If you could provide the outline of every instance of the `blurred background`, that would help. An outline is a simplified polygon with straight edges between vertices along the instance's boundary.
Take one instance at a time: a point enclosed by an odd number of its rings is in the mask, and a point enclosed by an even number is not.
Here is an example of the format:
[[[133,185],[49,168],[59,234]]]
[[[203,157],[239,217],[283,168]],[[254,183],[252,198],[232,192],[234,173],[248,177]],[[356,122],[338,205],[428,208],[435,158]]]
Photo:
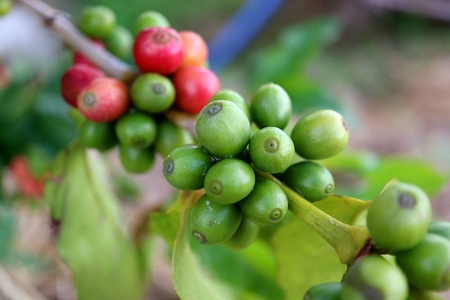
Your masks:
[[[258,87],[267,82],[274,82],[282,86],[292,99],[295,116],[290,127],[304,114],[317,109],[329,108],[339,111],[347,121],[350,129],[350,142],[345,151],[335,158],[321,162],[335,175],[337,193],[368,200],[373,198],[390,179],[394,178],[420,185],[432,197],[434,220],[450,220],[450,78],[450,3],[443,0],[341,0],[337,1],[315,0],[244,0],[211,1],[201,0],[107,1],[54,0],[46,2],[67,13],[75,24],[86,5],[106,5],[114,10],[121,25],[132,29],[136,19],[143,11],[154,10],[164,14],[176,30],[193,30],[205,38],[210,47],[210,66],[220,78],[222,87],[237,90],[249,101]],[[42,175],[56,154],[76,138],[76,127],[59,92],[59,78],[71,64],[72,51],[45,28],[41,19],[23,6],[16,5],[9,14],[0,18],[0,163],[2,171],[2,191],[0,213],[0,265],[0,299],[74,299],[74,290],[70,280],[70,272],[59,259],[54,244],[55,231],[42,200],[42,183],[29,184],[28,193],[20,193],[10,167],[22,164],[17,155],[27,157],[36,178]],[[107,153],[112,172],[112,184],[120,198],[129,231],[135,230],[144,213],[158,209],[174,196],[175,191],[165,181],[161,171],[162,157],[158,159],[150,173],[133,177],[125,173],[117,160],[117,153]],[[153,259],[154,280],[148,290],[148,299],[177,299],[171,285],[170,260],[162,244]],[[131,54],[125,61],[132,63]]]

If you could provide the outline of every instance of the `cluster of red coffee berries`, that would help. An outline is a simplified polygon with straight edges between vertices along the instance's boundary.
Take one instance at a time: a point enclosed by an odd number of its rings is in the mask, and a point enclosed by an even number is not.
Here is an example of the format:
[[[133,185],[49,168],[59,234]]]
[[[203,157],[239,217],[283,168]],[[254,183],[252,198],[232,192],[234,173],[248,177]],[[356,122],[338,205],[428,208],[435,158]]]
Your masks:
[[[169,26],[167,19],[159,13],[152,11],[143,13],[136,21],[134,41],[127,29],[116,25],[115,13],[105,6],[88,7],[83,11],[79,25],[80,30],[89,37],[93,39],[93,43],[100,48],[105,48],[117,57],[123,57],[132,49],[133,59],[141,73],[130,86],[119,80],[106,75],[92,62],[81,53],[75,52],[72,66],[65,72],[61,79],[61,94],[68,104],[77,109],[82,116],[82,123],[79,127],[80,140],[83,145],[105,151],[120,143],[120,158],[125,169],[130,172],[140,173],[148,170],[153,164],[155,150],[165,157],[174,148],[183,144],[195,142],[193,137],[183,130],[167,122],[163,114],[173,106],[187,113],[198,114],[208,102],[212,95],[220,89],[220,83],[216,75],[206,67],[208,52],[207,45],[200,35],[191,31],[178,32]]]

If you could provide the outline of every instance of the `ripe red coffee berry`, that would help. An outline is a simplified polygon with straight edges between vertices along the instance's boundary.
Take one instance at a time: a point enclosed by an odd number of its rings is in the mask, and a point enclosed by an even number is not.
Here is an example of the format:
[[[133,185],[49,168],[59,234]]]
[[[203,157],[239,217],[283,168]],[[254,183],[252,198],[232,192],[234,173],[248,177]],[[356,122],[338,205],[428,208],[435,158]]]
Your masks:
[[[79,95],[77,101],[79,110],[84,117],[89,120],[95,122],[109,122],[114,120],[126,112],[129,105],[129,101],[127,88],[124,83],[114,78],[103,77],[94,80],[85,87]]]
[[[69,68],[63,75],[61,79],[61,94],[65,101],[70,105],[77,108],[77,98],[82,89],[95,79],[105,77],[105,74],[99,70],[95,68],[85,64],[78,64]]]
[[[74,54],[73,59],[73,63],[74,65],[79,64],[86,64],[92,67],[93,67],[97,68],[96,64],[87,58],[82,54],[80,52],[76,51]],[[96,47],[100,49],[104,49],[105,47],[103,42],[99,40],[92,40],[92,42],[94,45]]]
[[[191,66],[187,66],[179,69],[175,74],[173,78],[173,82],[176,93],[175,104],[179,109],[192,114],[199,114],[202,108],[208,104],[209,100],[220,88],[220,83],[215,73],[206,68]]]
[[[183,61],[184,50],[181,38],[178,32],[172,28],[158,27],[152,27],[142,30],[136,37],[133,46],[133,57],[136,64],[141,71],[145,73],[150,72],[157,73],[163,75],[169,75],[177,70]]]
[[[202,37],[198,34],[194,32],[190,31],[182,31],[179,33],[182,39],[184,48],[184,56],[182,66],[202,66],[206,62],[208,55],[208,48],[206,43]]]

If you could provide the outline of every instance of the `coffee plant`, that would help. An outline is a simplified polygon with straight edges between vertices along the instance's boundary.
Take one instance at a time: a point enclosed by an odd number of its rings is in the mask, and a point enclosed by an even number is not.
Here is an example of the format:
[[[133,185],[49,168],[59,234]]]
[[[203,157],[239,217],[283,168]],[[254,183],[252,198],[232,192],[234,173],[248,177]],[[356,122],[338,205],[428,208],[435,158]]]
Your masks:
[[[55,9],[37,0],[19,0],[45,19],[47,26],[74,48],[73,63],[59,79],[61,96],[70,108],[70,114],[77,129],[77,139],[58,155],[50,168],[33,175],[31,162],[19,155],[9,162],[9,168],[24,196],[37,197],[45,192],[45,202],[55,223],[59,225],[56,242],[60,256],[71,270],[78,299],[143,299],[146,285],[149,280],[149,256],[154,235],[162,237],[171,249],[174,288],[181,299],[341,299],[345,300],[374,299],[381,300],[440,299],[436,292],[450,289],[450,222],[432,222],[430,199],[421,187],[394,179],[385,186],[373,200],[369,201],[334,194],[335,180],[323,160],[336,156],[345,149],[352,129],[336,110],[320,109],[302,116],[290,130],[292,107],[290,96],[280,85],[269,82],[255,89],[250,104],[236,91],[223,88],[216,74],[208,69],[208,48],[202,37],[193,31],[177,31],[161,13],[154,11],[143,12],[137,19],[132,33],[118,23],[115,12],[105,6],[92,6],[84,9],[76,27]],[[152,168],[157,154],[164,157],[162,173],[167,181],[180,192],[177,200],[164,212],[154,212],[147,216],[147,231],[135,242],[124,230],[118,205],[104,180],[106,171],[97,152],[87,148],[105,152],[115,148],[123,169],[130,173],[146,173]],[[286,243],[299,247],[273,261],[270,256]],[[289,275],[281,274],[274,283],[272,268],[295,268]],[[0,0],[0,15],[6,14],[13,4],[10,0]],[[240,277],[231,278],[225,274],[234,264]],[[120,60],[131,53],[136,67],[132,67]],[[301,240],[292,240],[291,230],[300,232]],[[296,251],[304,257],[297,260]]]

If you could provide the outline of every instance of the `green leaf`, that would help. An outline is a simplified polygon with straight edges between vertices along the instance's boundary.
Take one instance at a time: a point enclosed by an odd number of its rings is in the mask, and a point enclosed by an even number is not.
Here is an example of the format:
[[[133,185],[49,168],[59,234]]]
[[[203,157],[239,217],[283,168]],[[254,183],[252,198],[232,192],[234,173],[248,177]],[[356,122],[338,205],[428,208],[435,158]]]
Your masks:
[[[326,18],[324,19],[317,19],[298,25],[293,26],[283,31],[280,37],[275,44],[267,48],[258,55],[256,55],[250,67],[250,76],[251,84],[255,87],[267,82],[274,82],[279,84],[286,78],[304,68],[310,60],[320,53],[324,46],[334,41],[340,32],[340,24],[338,20],[333,18]]]
[[[274,282],[275,272],[274,259],[271,250],[266,243],[259,240],[243,251],[236,251],[229,249],[222,245],[216,246],[207,246],[199,244],[192,236],[189,231],[189,214],[192,201],[187,194],[180,194],[183,195],[171,209],[172,215],[177,215],[176,210],[180,209],[178,214],[181,219],[181,226],[174,245],[173,258],[174,287],[180,297],[187,300],[192,299],[198,300],[205,299],[237,299],[244,300],[283,299],[283,294],[281,290]]]
[[[150,214],[150,233],[153,233],[163,237],[167,244],[172,248],[174,247],[175,240],[180,227],[181,221],[181,198],[182,200],[181,193],[177,200],[167,211],[162,213],[156,212]]]
[[[192,204],[192,195],[184,194],[187,197],[181,201],[181,224],[174,246],[172,263],[173,269],[173,280],[175,290],[180,298],[184,300],[222,300],[237,299],[233,290],[220,282],[209,273],[206,272],[195,255],[191,247],[189,238],[190,236],[187,216]]]
[[[46,185],[46,202],[50,209],[53,217],[61,222],[57,239],[57,248],[62,258],[71,270],[79,299],[86,300],[142,299],[145,286],[142,273],[139,267],[139,260],[137,251],[129,238],[123,230],[121,226],[117,201],[107,188],[106,174],[107,174],[101,159],[96,151],[88,152],[76,144],[60,154],[52,170],[52,176]]]
[[[423,189],[430,197],[437,194],[450,179],[449,175],[436,169],[429,163],[420,159],[408,158],[391,156],[379,157],[373,153],[357,151],[345,151],[335,157],[321,161],[332,173],[346,172],[349,174],[353,174],[358,183],[353,186],[347,187],[337,186],[335,192],[353,196],[357,198],[370,200],[375,198],[376,196],[390,180],[394,179],[416,185]]]
[[[298,219],[293,221],[287,226],[279,229],[272,238],[271,243],[274,249],[278,270],[277,281],[284,291],[287,300],[295,300],[302,299],[307,290],[313,286],[325,282],[340,281],[345,271],[345,266],[341,264],[337,255],[332,247],[314,231]]]
[[[336,282],[340,281],[346,269],[345,265],[341,264],[339,259],[334,249],[321,237],[313,230],[297,218],[286,226],[279,229],[272,238],[271,243],[274,248],[278,271],[277,281],[284,291],[287,299],[301,299],[309,288],[315,285],[326,282]],[[343,196],[331,195],[327,199],[314,203],[316,206],[329,215],[347,224],[352,224],[357,220],[358,216],[366,210],[370,204],[369,202]]]

